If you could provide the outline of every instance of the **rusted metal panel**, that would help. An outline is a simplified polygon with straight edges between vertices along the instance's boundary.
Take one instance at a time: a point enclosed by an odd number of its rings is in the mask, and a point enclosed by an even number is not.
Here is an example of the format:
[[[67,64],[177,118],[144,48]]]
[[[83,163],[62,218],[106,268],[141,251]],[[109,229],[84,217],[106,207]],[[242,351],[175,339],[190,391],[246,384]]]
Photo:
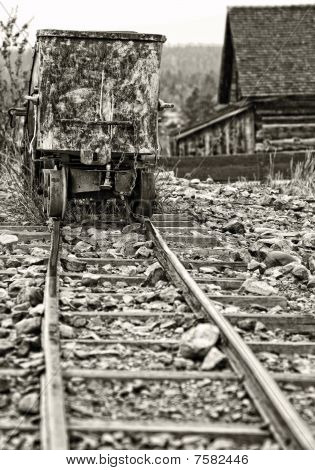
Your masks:
[[[101,173],[96,171],[89,171],[78,169],[70,168],[70,177],[71,183],[70,185],[72,193],[98,192],[100,187],[101,181]]]
[[[116,33],[39,31],[38,35],[39,73],[39,91],[40,95],[38,148],[45,150],[69,150],[73,151],[90,150],[96,154],[98,163],[106,163],[110,158],[111,152],[153,154],[157,153],[157,119],[159,84],[159,73],[163,36],[131,33]]]

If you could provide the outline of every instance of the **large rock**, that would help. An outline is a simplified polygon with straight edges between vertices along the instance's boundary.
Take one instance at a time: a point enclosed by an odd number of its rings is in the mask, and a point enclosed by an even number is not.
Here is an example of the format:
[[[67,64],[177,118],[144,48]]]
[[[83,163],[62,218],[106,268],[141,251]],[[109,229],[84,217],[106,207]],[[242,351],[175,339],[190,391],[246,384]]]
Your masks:
[[[269,285],[264,281],[260,281],[253,279],[247,279],[241,286],[246,292],[259,295],[266,296],[277,294],[277,293],[276,289]]]
[[[294,262],[300,263],[301,262],[300,258],[289,253],[283,251],[277,250],[273,250],[268,253],[266,257],[265,261],[264,261],[267,267],[279,266],[283,266],[288,264]]]
[[[196,326],[188,330],[183,334],[180,342],[180,346],[179,351],[182,356],[186,358],[197,359],[203,359],[208,352],[216,343],[219,337],[219,329],[214,325],[207,323],[201,323]]]
[[[213,369],[220,365],[222,365],[226,360],[227,359],[225,355],[220,350],[215,347],[212,347],[205,357],[201,366],[201,370],[208,371]]]

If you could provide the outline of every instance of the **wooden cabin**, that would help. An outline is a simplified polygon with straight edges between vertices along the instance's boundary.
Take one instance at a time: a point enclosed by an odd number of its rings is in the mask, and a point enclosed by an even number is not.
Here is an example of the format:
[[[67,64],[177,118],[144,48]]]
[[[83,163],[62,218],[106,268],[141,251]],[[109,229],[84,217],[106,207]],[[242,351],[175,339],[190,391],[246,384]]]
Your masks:
[[[175,151],[178,155],[195,156],[248,154],[266,151],[295,151],[315,148],[315,5],[297,5],[292,6],[258,7],[233,7],[228,9],[222,58],[218,94],[218,104],[221,109],[206,122],[181,132],[176,138]]]

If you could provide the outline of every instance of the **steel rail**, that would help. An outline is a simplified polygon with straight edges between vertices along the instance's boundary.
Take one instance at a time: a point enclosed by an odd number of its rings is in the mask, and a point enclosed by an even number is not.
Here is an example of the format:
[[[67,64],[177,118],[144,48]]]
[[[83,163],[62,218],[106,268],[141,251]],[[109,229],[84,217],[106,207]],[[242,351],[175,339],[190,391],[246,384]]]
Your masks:
[[[60,361],[60,343],[58,317],[58,264],[60,237],[60,220],[54,220],[51,238],[51,249],[46,277],[44,299],[45,311],[42,332],[42,342],[45,358],[45,376],[42,382],[41,395],[42,404],[41,409],[41,425],[42,447],[46,450],[68,450],[68,439],[65,412],[64,397],[62,373]]]
[[[165,271],[171,275],[173,281],[177,282],[183,289],[186,300],[199,315],[199,319],[205,314],[213,323],[217,325],[224,340],[229,355],[237,369],[243,373],[244,383],[258,410],[267,421],[272,433],[280,445],[285,449],[298,449],[311,450],[315,449],[315,441],[311,431],[293,408],[276,383],[233,327],[215,307],[211,301],[192,278],[175,254],[171,251],[158,230],[149,219],[145,219],[145,225],[150,238],[154,243],[157,249],[157,256]]]

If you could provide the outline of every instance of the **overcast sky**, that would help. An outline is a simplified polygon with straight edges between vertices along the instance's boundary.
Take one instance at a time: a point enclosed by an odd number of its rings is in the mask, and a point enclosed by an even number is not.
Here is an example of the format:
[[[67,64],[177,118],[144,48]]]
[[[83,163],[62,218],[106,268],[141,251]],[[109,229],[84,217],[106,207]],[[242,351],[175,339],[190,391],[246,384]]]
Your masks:
[[[14,7],[18,5],[18,16],[20,25],[32,19],[30,26],[30,42],[34,43],[36,30],[46,28],[88,30],[125,30],[166,35],[170,44],[199,43],[221,44],[223,41],[226,11],[228,6],[241,5],[268,5],[315,4],[315,0],[285,0],[281,1],[271,0],[153,0],[0,0],[0,18],[4,20],[7,16],[5,9],[10,12]]]

